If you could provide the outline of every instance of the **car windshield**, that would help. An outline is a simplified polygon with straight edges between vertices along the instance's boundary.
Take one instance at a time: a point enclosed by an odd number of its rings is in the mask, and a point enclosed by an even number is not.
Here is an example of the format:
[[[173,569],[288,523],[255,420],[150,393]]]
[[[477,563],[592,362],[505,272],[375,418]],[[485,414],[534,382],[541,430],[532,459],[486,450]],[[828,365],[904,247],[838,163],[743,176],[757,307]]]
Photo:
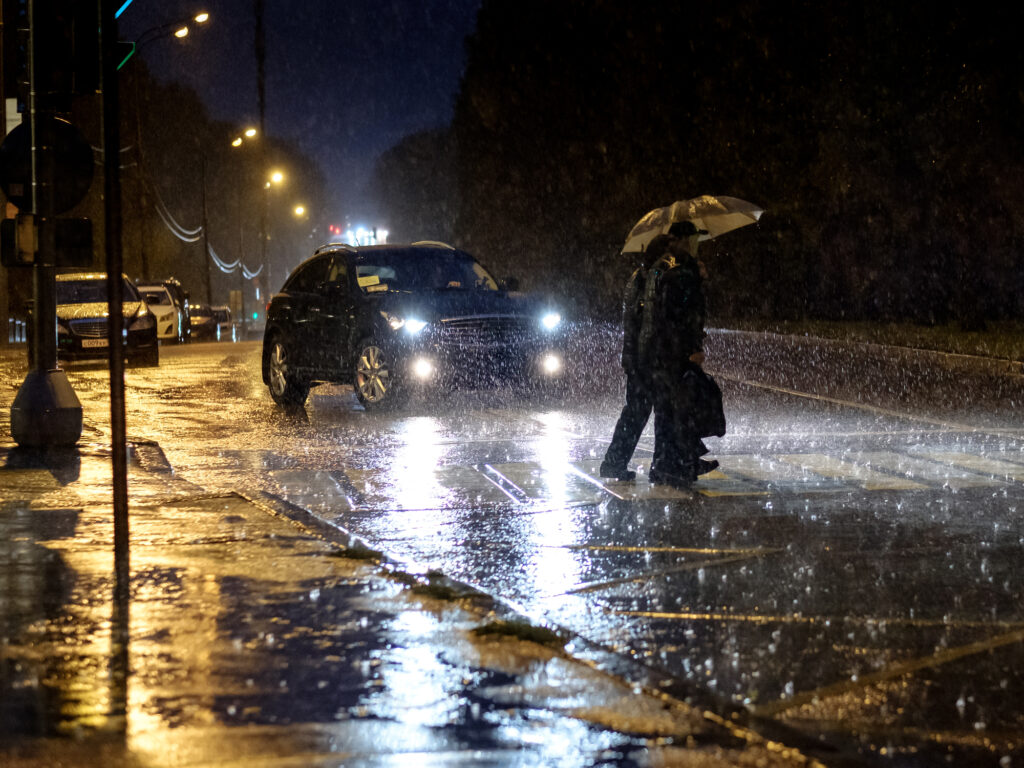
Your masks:
[[[88,279],[60,280],[56,281],[56,298],[57,304],[70,304],[108,302],[106,278],[90,278]],[[134,285],[130,281],[124,280],[124,301],[139,301],[140,297]]]
[[[202,317],[207,318],[213,316],[213,311],[206,307],[195,307],[190,310],[190,316],[197,317]]]
[[[170,296],[165,290],[147,290],[143,289],[140,292],[144,300],[149,304],[166,306],[172,303]]]
[[[414,292],[432,290],[497,290],[497,283],[484,267],[469,255],[458,251],[450,251],[415,249],[403,249],[360,253],[356,263],[356,274],[359,287],[366,293],[393,291]]]

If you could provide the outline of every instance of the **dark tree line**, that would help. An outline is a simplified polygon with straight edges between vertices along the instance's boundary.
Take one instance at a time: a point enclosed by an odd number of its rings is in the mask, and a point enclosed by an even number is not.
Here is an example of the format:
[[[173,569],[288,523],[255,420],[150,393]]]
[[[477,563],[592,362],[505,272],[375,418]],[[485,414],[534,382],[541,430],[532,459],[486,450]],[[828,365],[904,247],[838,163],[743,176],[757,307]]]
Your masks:
[[[446,237],[476,253],[500,274],[516,274],[526,286],[561,293],[581,311],[615,311],[622,282],[631,267],[618,252],[632,223],[653,207],[705,193],[731,195],[761,203],[767,211],[761,223],[707,244],[712,306],[720,317],[838,318],[979,324],[988,319],[1024,317],[1024,270],[1019,256],[1024,228],[1022,45],[1014,38],[1024,18],[1019,5],[979,12],[965,5],[940,11],[924,2],[749,0],[707,6],[688,3],[637,4],[623,0],[483,0],[476,32],[467,42],[467,66],[449,132],[411,138],[386,156],[376,189],[395,221],[391,229]]]
[[[140,65],[122,81],[122,140],[129,163],[123,176],[126,208],[125,258],[134,275],[141,271],[144,252],[151,279],[177,275],[196,296],[201,296],[205,270],[209,268],[215,303],[227,303],[227,291],[242,287],[251,292],[255,281],[245,280],[238,270],[225,274],[204,256],[204,242],[187,243],[175,236],[156,211],[161,202],[177,222],[188,229],[196,229],[206,219],[210,246],[222,261],[230,264],[240,259],[251,272],[260,268],[262,251],[259,236],[266,178],[271,169],[281,169],[286,175],[284,186],[271,188],[267,194],[267,256],[270,280],[265,289],[276,290],[290,269],[311,253],[310,232],[322,217],[325,180],[314,162],[295,148],[271,136],[257,137],[234,148],[231,142],[248,126],[224,124],[211,119],[196,94],[179,84],[155,82]],[[291,210],[300,200],[310,212],[298,219]]]
[[[124,271],[136,281],[178,278],[196,302],[205,302],[208,277],[213,304],[227,304],[230,290],[244,289],[246,306],[252,308],[259,279],[245,279],[241,271],[223,272],[206,255],[206,243],[229,266],[240,259],[249,271],[257,271],[262,263],[259,230],[267,170],[280,167],[288,176],[286,187],[270,189],[267,217],[269,279],[262,290],[277,290],[289,270],[312,252],[311,232],[323,218],[325,180],[316,164],[292,145],[272,137],[257,139],[237,148],[230,144],[243,127],[213,121],[196,92],[182,85],[152,79],[142,60],[134,60],[120,73],[119,92],[121,146],[122,232]],[[97,165],[89,195],[70,215],[89,217],[94,222],[93,269],[104,269],[103,188],[101,106],[98,98],[86,98],[75,104],[71,118],[95,149]],[[169,220],[191,232],[207,224],[207,236],[179,238],[160,214],[161,207]],[[18,294],[11,306],[17,314],[29,284],[22,274],[11,280]],[[291,208],[300,199],[309,211],[299,220]]]

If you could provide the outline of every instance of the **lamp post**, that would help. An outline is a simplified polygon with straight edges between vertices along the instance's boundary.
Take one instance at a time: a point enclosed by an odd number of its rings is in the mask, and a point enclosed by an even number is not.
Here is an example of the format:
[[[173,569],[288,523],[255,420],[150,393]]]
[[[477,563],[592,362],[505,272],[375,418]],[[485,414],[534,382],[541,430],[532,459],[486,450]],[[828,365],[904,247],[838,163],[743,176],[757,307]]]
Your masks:
[[[139,81],[138,72],[132,72],[133,93],[135,104],[135,125],[139,186],[140,213],[139,218],[139,248],[140,268],[142,279],[147,280],[150,278],[146,240],[145,212],[148,206],[145,183],[142,177],[144,162],[141,125],[141,98],[139,92]],[[152,42],[170,37],[181,39],[188,35],[190,23],[203,24],[209,21],[210,15],[206,12],[200,12],[194,16],[158,25],[143,31],[130,45],[130,51],[121,60],[117,66],[118,70],[122,69],[133,55]]]
[[[261,224],[262,236],[262,262],[263,270],[260,283],[263,289],[263,300],[269,294],[270,278],[270,260],[268,252],[268,246],[271,238],[269,218],[270,208],[270,195],[272,188],[281,186],[286,182],[286,177],[282,171],[276,169],[269,172],[264,183],[264,189]]]
[[[186,37],[190,32],[190,24],[202,25],[209,21],[210,15],[204,11],[192,16],[158,25],[145,30],[133,41],[127,44],[129,47],[117,66],[118,70],[122,69],[133,56],[146,45],[159,39],[172,36],[180,39]]]
[[[245,289],[244,274],[244,259],[245,249],[244,244],[243,191],[248,188],[248,184],[240,183],[235,185],[236,193],[236,213],[238,221],[238,290],[239,298],[238,313],[239,321],[242,325],[243,337],[245,336],[245,328],[249,320],[246,316],[244,294]],[[256,141],[261,135],[257,128],[248,126],[234,137],[230,143],[231,147],[238,149]],[[263,233],[263,224],[261,220],[259,238],[262,247]],[[260,192],[261,197],[265,196],[265,190],[261,187]],[[262,152],[259,165],[262,169]]]

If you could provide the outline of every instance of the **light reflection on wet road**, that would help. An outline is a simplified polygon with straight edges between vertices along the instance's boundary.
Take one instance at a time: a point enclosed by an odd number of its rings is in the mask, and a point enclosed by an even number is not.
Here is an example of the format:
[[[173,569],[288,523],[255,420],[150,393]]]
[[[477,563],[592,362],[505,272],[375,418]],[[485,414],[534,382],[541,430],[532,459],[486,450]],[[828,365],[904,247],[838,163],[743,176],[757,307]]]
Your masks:
[[[1024,548],[1024,430],[1019,422],[977,431],[937,418],[922,420],[722,380],[731,430],[724,439],[707,441],[723,466],[689,493],[638,483],[605,483],[594,476],[619,407],[620,392],[590,388],[539,402],[525,393],[458,393],[393,414],[365,413],[345,387],[316,388],[305,410],[289,411],[273,406],[259,378],[256,345],[241,344],[226,353],[211,346],[171,350],[156,371],[129,372],[129,434],[156,440],[179,475],[207,489],[257,488],[276,494],[361,536],[409,564],[441,570],[590,640],[645,661],[688,685],[695,697],[718,696],[806,729],[836,738],[992,759],[1022,754],[1024,680],[1019,671],[1024,628],[1024,589],[1018,567]],[[104,371],[72,371],[90,425],[105,429]],[[649,430],[636,457],[644,467],[652,449]]]

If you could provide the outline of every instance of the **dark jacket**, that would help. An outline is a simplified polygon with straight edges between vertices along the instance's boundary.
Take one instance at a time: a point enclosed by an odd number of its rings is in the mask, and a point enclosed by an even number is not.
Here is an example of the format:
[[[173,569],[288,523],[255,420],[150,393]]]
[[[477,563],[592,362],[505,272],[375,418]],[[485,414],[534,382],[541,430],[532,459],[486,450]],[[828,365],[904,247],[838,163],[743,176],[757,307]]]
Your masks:
[[[648,272],[644,294],[641,328],[638,339],[638,355],[641,365],[653,370],[679,369],[689,365],[689,356],[703,349],[704,329],[706,310],[701,276],[697,262],[691,257],[683,256],[675,267],[670,267],[666,256],[659,259]]]
[[[646,276],[646,268],[640,267],[633,272],[626,284],[623,296],[623,314],[622,318],[624,335],[621,360],[623,368],[629,373],[636,371],[638,366],[638,344],[643,315],[643,299]]]

